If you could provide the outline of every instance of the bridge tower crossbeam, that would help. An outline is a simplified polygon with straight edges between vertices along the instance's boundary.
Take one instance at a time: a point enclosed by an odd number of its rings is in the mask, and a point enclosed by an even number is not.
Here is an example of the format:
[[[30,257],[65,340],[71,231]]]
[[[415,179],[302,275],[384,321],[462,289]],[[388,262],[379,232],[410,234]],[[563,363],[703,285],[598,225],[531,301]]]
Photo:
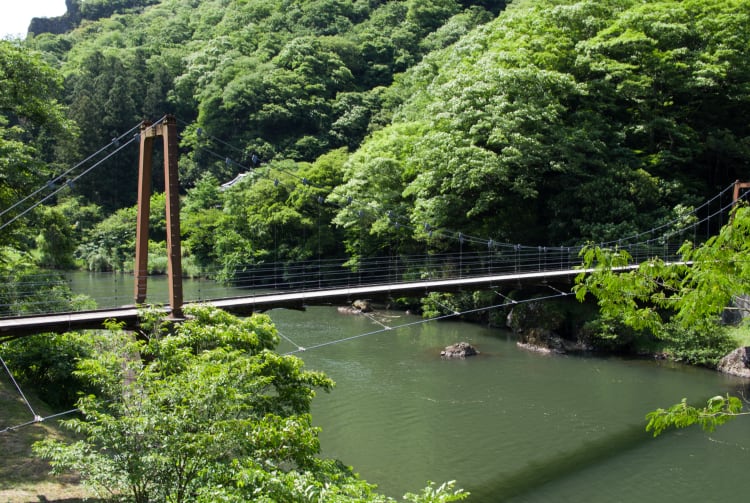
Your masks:
[[[152,158],[154,139],[161,136],[163,140],[166,209],[168,270],[168,292],[172,318],[182,317],[183,296],[181,254],[179,202],[178,161],[178,142],[175,116],[167,115],[155,125],[145,121],[141,124],[136,239],[135,276],[134,296],[136,305],[145,303],[147,295],[149,215],[150,211],[150,199],[152,191]]]
[[[745,189],[750,188],[750,182],[740,182],[740,180],[736,180],[734,185],[733,194],[733,209],[737,203],[740,198],[740,189]]]

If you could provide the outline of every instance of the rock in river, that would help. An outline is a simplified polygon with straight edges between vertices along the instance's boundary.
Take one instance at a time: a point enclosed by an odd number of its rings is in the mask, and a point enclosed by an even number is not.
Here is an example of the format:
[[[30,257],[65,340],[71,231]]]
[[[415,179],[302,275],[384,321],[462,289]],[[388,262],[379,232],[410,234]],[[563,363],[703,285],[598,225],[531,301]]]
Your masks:
[[[468,356],[473,356],[478,354],[478,351],[472,346],[468,343],[464,342],[460,342],[455,344],[448,346],[441,352],[441,358],[446,359],[453,359],[458,358],[462,359]]]
[[[370,301],[366,300],[356,300],[349,306],[341,306],[337,308],[338,312],[344,314],[354,314],[369,313],[373,311],[373,308]]]
[[[742,377],[750,377],[750,347],[747,346],[738,348],[721,359],[717,367],[719,371],[729,374]]]

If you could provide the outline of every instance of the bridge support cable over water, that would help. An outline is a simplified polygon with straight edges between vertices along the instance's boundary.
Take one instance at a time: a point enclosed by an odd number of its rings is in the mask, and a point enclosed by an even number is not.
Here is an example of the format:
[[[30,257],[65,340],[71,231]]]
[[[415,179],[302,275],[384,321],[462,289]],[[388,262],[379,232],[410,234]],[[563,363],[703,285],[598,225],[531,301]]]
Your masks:
[[[285,356],[290,355],[297,354],[330,346],[373,335],[432,322],[463,316],[469,314],[506,308],[520,304],[540,302],[550,300],[557,299],[573,295],[573,292],[562,292],[562,293],[545,296],[519,300],[510,300],[504,303],[464,310],[465,311],[452,311],[447,314],[440,315],[429,318],[425,318],[397,325],[389,326],[371,318],[369,319],[383,328],[359,334],[316,344],[308,347],[301,347],[284,353]]]

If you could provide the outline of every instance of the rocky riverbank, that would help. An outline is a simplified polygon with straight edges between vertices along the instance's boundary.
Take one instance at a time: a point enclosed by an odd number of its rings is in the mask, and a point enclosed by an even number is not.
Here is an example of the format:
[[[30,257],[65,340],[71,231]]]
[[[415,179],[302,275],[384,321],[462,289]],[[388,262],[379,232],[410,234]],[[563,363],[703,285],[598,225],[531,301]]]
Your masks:
[[[507,316],[506,326],[514,332],[518,338],[518,346],[530,351],[558,354],[592,352],[630,354],[657,359],[670,359],[681,361],[686,361],[675,356],[674,352],[657,344],[639,345],[635,334],[627,333],[620,335],[622,340],[608,339],[594,332],[598,327],[594,313],[578,316],[564,305],[547,302],[529,302],[513,308]],[[733,350],[724,356],[714,365],[708,365],[720,372],[750,379],[750,347],[744,346]]]
[[[495,325],[503,324],[517,336],[517,345],[525,350],[548,354],[589,353],[633,355],[646,358],[667,359],[711,367],[728,374],[750,378],[750,347],[741,347],[719,359],[725,353],[715,353],[711,361],[696,362],[685,356],[689,351],[700,351],[701,347],[676,350],[663,341],[658,341],[636,334],[624,327],[613,328],[602,325],[598,318],[597,306],[590,303],[579,303],[571,297],[555,300],[524,301],[514,304],[505,311],[495,310],[493,316],[466,320]],[[347,314],[364,314],[372,312],[375,307],[368,301],[358,300],[347,306],[338,307],[339,312]],[[465,307],[476,312],[476,305]],[[448,351],[449,358],[453,357],[454,351]],[[456,305],[456,311],[465,306]],[[445,358],[447,347],[441,356]],[[444,305],[449,301],[441,298]],[[676,341],[668,341],[674,345]]]

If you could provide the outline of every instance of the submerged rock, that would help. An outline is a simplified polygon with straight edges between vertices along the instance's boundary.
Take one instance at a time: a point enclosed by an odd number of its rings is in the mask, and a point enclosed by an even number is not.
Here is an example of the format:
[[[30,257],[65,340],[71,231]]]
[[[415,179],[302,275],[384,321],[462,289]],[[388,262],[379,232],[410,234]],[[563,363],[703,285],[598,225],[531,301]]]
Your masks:
[[[747,346],[736,349],[721,359],[717,367],[717,370],[732,375],[750,378],[750,346]]]
[[[471,356],[477,355],[478,351],[472,346],[468,343],[464,342],[461,342],[448,346],[441,352],[441,358],[446,359],[455,359],[457,358],[462,359]]]

